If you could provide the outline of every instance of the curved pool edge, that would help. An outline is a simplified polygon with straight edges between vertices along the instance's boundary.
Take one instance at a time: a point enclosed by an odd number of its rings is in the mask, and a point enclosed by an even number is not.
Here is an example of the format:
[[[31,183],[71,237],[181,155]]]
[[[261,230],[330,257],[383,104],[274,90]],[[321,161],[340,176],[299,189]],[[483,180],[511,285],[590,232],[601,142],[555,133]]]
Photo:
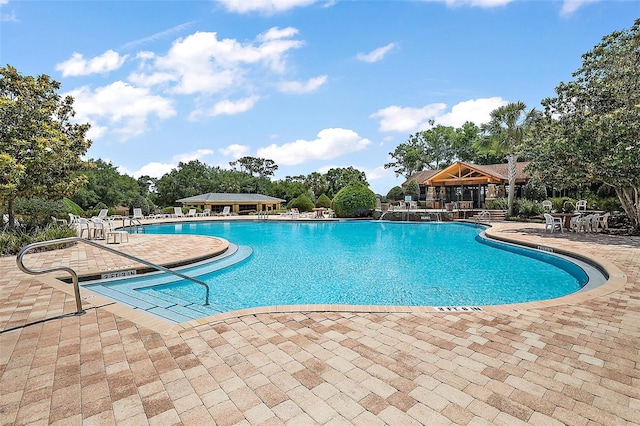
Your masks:
[[[442,309],[437,306],[362,305],[342,305],[320,304],[270,306],[242,309],[212,315],[181,323],[180,327],[196,327],[200,325],[220,322],[249,315],[306,312],[341,312],[364,313],[412,313],[416,314],[435,313],[441,314],[481,312],[491,312],[504,313],[535,309],[541,309],[564,305],[579,304],[592,299],[608,295],[623,288],[627,283],[627,276],[613,263],[603,258],[575,249],[569,250],[553,245],[543,245],[520,239],[516,236],[508,237],[498,234],[495,227],[487,226],[484,232],[487,238],[513,244],[524,247],[542,250],[575,258],[592,265],[608,276],[607,281],[595,288],[584,291],[580,290],[564,296],[543,300],[510,304],[488,305],[483,305],[475,307],[450,307],[453,309]]]

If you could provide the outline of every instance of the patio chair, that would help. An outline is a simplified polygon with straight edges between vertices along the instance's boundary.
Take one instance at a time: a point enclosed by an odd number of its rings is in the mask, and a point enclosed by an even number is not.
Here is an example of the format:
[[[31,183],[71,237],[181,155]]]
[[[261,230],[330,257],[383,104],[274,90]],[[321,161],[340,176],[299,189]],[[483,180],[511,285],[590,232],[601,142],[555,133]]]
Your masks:
[[[575,209],[577,211],[586,211],[587,207],[587,201],[585,200],[580,200],[576,202]]]
[[[105,221],[98,217],[93,217],[92,216],[91,221],[93,224],[93,238],[96,239],[106,239],[106,235]]]
[[[224,206],[224,207],[221,213],[222,216],[229,216],[230,214],[230,206]]]
[[[101,209],[97,217],[104,220],[107,217],[108,213],[108,209]]]
[[[577,226],[576,231],[592,232],[593,228],[592,223],[593,218],[598,215],[589,214],[591,215],[581,216],[577,218],[576,222]]]
[[[604,214],[599,216],[598,223],[600,227],[604,230],[608,230],[608,218],[610,217],[610,213],[608,212]]]
[[[144,216],[141,208],[134,208],[133,211],[133,219],[144,219]]]
[[[195,208],[191,208],[186,215],[188,217],[195,217],[196,215],[196,210]]]
[[[211,213],[211,209],[209,208],[207,208],[203,210],[203,212],[195,214],[197,215],[195,216],[199,216],[203,217],[206,216],[210,216]]]
[[[55,225],[66,226],[68,222],[67,221],[66,219],[61,219],[54,217],[56,216],[51,216],[52,221]]]
[[[551,212],[553,207],[553,203],[552,202],[548,200],[544,200],[543,202],[542,200],[542,205],[545,211],[546,212],[550,213]]]
[[[558,217],[554,217],[547,213],[544,214],[545,222],[545,231],[546,233],[549,229],[552,234],[556,229],[559,229],[563,234],[564,230],[564,227],[562,218]]]
[[[87,234],[86,238],[90,239],[91,235],[90,221],[88,219],[75,216],[75,220],[74,224],[76,225],[79,230],[79,237],[82,238],[83,236],[84,231],[86,230]]]
[[[173,217],[184,217],[184,215],[181,207],[174,207],[174,212]]]

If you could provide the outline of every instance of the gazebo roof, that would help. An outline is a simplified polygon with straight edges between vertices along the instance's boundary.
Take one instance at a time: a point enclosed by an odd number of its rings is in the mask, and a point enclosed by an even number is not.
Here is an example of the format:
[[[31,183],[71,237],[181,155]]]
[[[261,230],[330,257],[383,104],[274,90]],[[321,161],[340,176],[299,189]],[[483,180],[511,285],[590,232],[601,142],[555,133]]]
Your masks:
[[[184,204],[189,203],[241,203],[246,204],[270,202],[273,203],[278,203],[286,202],[286,200],[273,197],[261,194],[228,193],[227,193],[208,193],[185,198],[176,201]]]
[[[436,171],[420,171],[411,176],[403,185],[407,184],[414,179],[420,184],[430,186],[474,185],[491,183],[500,184],[508,183],[508,164],[504,163],[488,165],[480,165],[458,161],[442,170]],[[529,175],[523,169],[530,163],[526,162],[520,162],[516,164],[516,182],[523,182],[529,179]]]

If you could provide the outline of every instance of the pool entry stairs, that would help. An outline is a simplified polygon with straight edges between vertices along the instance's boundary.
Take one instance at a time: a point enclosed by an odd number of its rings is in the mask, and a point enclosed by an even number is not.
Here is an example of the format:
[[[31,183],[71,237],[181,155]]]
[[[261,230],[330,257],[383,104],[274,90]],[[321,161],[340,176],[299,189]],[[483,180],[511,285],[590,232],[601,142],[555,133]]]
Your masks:
[[[208,298],[208,304],[203,304],[204,290],[197,286],[197,294],[189,294],[189,300],[161,291],[163,287],[187,284],[189,282],[164,273],[152,273],[130,277],[124,279],[104,280],[93,283],[87,283],[84,288],[115,300],[137,310],[142,310],[170,321],[178,323],[219,313],[234,309],[216,303],[215,288]],[[249,257],[252,253],[252,249],[247,246],[239,246],[231,244],[225,254],[216,260],[202,263],[197,265],[181,268],[181,272],[190,276],[199,276],[220,270],[233,265]]]

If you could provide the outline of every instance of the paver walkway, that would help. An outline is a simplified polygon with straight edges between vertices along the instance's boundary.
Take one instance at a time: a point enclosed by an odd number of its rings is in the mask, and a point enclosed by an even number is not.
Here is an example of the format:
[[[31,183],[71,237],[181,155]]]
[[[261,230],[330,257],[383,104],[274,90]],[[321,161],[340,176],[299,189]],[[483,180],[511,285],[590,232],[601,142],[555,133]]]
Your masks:
[[[0,258],[0,384],[0,424],[142,424],[296,425],[328,424],[397,425],[426,424],[562,424],[589,425],[640,424],[640,238],[603,235],[544,234],[540,225],[499,223],[491,233],[556,248],[575,249],[615,264],[626,276],[626,285],[618,291],[582,301],[541,308],[531,305],[469,313],[403,312],[373,313],[322,312],[263,313],[218,320],[159,333],[99,306],[89,306],[83,316],[65,315],[76,310],[73,297],[17,270],[14,258]],[[192,252],[194,241],[184,244],[176,238],[163,254],[166,260]]]

